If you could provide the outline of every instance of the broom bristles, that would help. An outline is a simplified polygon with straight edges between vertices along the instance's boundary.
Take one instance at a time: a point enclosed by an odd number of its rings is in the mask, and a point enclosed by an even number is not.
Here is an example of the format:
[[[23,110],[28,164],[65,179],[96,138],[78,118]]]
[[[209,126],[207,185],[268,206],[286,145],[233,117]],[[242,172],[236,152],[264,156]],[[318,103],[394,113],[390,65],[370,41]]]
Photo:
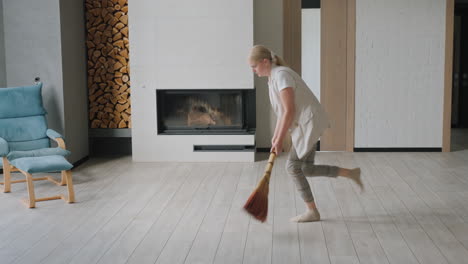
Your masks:
[[[258,220],[265,223],[267,217],[268,211],[268,202],[269,184],[269,180],[264,176],[258,186],[250,196],[245,205],[244,204],[244,209],[250,214]]]
[[[255,218],[262,222],[265,222],[268,212],[268,203],[269,183],[271,172],[274,162],[276,155],[275,153],[270,153],[270,155],[267,166],[266,166],[264,175],[257,186],[253,193],[252,193],[244,206],[244,209]]]

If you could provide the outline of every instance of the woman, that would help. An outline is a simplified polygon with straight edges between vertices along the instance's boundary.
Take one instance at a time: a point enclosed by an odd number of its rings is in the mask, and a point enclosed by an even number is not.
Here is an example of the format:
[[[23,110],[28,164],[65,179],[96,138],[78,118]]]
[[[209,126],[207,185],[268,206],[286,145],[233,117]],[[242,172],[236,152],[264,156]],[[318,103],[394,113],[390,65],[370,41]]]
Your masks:
[[[272,141],[271,153],[281,154],[283,142],[288,129],[291,133],[292,145],[286,165],[287,172],[292,177],[297,189],[309,209],[302,214],[290,219],[294,222],[308,222],[320,220],[320,215],[315,204],[311,189],[306,177],[323,176],[334,177],[341,176],[351,179],[363,189],[363,185],[360,178],[360,168],[349,169],[326,165],[315,165],[314,160],[317,141],[329,124],[327,116],[323,108],[317,99],[299,75],[285,65],[284,61],[267,48],[261,45],[257,45],[252,48],[249,58],[249,62],[252,69],[259,77],[268,77],[269,95],[272,106],[278,118]]]

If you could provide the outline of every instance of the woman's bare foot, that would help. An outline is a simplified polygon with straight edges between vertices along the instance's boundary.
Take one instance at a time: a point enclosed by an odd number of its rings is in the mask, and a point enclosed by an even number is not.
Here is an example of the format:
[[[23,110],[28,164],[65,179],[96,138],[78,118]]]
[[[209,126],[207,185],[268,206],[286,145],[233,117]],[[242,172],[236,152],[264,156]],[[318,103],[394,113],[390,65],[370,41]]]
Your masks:
[[[364,190],[364,186],[361,179],[361,172],[360,168],[348,169],[340,168],[338,175],[348,178],[352,180],[360,187],[362,193]]]

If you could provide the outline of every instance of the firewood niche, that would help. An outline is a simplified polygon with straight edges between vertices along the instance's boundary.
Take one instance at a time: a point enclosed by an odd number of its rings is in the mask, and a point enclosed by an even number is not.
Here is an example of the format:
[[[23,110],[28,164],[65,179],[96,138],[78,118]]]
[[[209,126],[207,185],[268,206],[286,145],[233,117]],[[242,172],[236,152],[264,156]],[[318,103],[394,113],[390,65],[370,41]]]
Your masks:
[[[88,76],[87,83],[89,94],[89,119],[91,128],[131,128],[130,82],[128,24],[128,0],[102,0],[98,1],[90,0],[85,0],[86,14],[86,28],[87,66]]]

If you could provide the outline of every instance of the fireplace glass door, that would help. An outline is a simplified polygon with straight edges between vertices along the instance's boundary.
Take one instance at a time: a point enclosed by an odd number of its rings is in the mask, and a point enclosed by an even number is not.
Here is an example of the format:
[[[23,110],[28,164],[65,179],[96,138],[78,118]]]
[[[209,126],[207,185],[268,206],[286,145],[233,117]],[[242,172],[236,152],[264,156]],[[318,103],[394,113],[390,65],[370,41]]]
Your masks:
[[[242,90],[157,90],[158,133],[175,134],[231,133],[236,132],[245,131],[244,118],[244,103]]]

